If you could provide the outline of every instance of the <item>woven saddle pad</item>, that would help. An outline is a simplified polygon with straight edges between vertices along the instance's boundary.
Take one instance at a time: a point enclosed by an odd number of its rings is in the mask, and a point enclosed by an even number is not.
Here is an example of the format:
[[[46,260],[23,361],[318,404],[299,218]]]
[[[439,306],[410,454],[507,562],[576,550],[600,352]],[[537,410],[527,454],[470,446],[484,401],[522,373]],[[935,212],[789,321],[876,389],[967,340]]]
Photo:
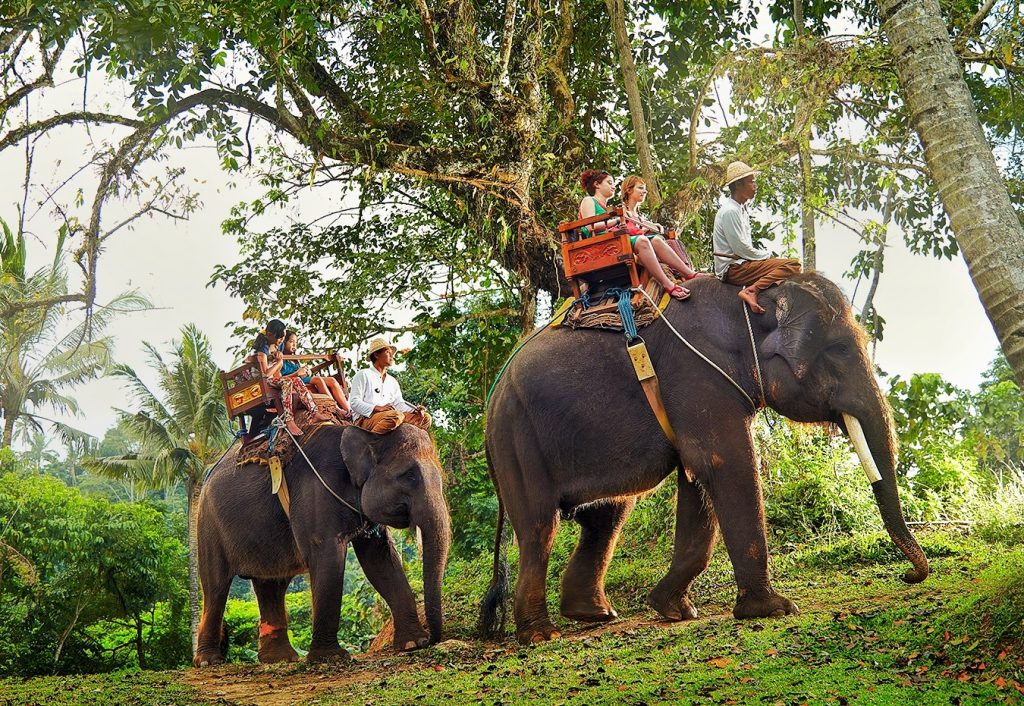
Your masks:
[[[304,445],[311,441],[322,428],[333,426],[349,426],[348,422],[334,418],[330,421],[322,422],[314,422],[312,412],[303,408],[295,413],[295,423],[305,432],[296,439]],[[243,446],[238,453],[236,465],[240,467],[253,463],[265,466],[269,466],[269,438],[261,437]],[[283,465],[290,463],[297,451],[290,435],[281,429],[275,439],[273,455],[281,459]],[[337,407],[330,396],[314,395],[318,411],[331,416]]]
[[[577,302],[565,315],[562,325],[573,329],[584,328],[594,328],[618,331],[624,331],[621,316],[617,308],[602,307],[596,312],[593,302],[590,308],[584,309],[581,302]],[[654,322],[667,305],[671,297],[665,293],[664,288],[655,278],[651,277],[644,289],[649,298],[641,297],[639,302],[633,301],[633,314],[636,327],[642,328]],[[667,275],[672,278],[672,273],[665,267]],[[652,305],[652,300],[657,306]]]

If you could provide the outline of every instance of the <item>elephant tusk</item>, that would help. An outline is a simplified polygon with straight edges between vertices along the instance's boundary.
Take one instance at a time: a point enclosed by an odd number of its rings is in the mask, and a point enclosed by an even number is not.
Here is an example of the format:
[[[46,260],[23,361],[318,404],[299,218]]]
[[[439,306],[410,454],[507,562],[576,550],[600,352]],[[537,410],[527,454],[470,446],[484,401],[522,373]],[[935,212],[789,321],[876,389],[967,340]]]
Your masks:
[[[842,413],[849,437],[868,479],[872,484],[883,479],[873,458],[859,420],[850,414]]]

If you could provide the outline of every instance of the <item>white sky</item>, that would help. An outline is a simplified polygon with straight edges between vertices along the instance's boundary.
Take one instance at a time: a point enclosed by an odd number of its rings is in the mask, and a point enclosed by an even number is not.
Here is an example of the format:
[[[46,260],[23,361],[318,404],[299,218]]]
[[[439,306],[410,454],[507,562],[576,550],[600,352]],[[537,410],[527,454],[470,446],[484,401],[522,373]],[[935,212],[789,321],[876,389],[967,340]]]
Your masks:
[[[148,379],[142,341],[154,343],[163,350],[187,322],[196,323],[209,337],[225,368],[232,363],[229,322],[240,320],[244,306],[221,290],[205,287],[216,264],[236,263],[238,254],[235,238],[221,234],[220,225],[236,202],[257,196],[262,190],[243,175],[227,176],[220,170],[216,154],[209,147],[171,151],[168,164],[185,166],[191,185],[203,203],[186,223],[159,217],[141,219],[131,231],[121,231],[111,239],[100,260],[98,301],[103,302],[124,289],[138,288],[151,299],[156,309],[119,318],[107,331],[117,340],[116,357]],[[899,234],[892,229],[883,277],[876,297],[877,307],[887,322],[884,341],[878,345],[877,363],[889,373],[908,376],[916,372],[937,372],[958,386],[975,388],[997,349],[997,341],[961,258],[946,262],[908,253]],[[37,144],[36,177],[52,189],[81,164],[83,156],[97,150],[79,127],[57,131]],[[84,412],[78,419],[65,419],[70,424],[100,437],[115,420],[114,407],[130,407],[122,386],[107,378],[78,388],[74,393]],[[854,234],[818,222],[818,265],[823,273],[838,282],[859,245]],[[0,153],[0,217],[15,224],[24,168],[23,154],[16,149]],[[33,269],[46,265],[51,257],[42,251],[52,244],[58,221],[46,206],[28,224],[27,229],[43,242],[33,242],[29,266]],[[83,188],[87,204],[77,212],[86,219],[96,177],[86,172],[61,194],[60,201],[70,201],[76,187]],[[301,203],[290,214],[299,219],[320,216],[319,210],[304,212]],[[90,109],[118,110],[117,100],[107,99],[108,106],[91,100]],[[263,219],[266,225],[285,222],[284,214],[272,214]],[[95,90],[114,95],[114,87],[97,88],[98,75],[90,79]],[[106,224],[115,223],[120,207],[110,207]],[[42,192],[33,191],[28,212],[33,212]],[[108,131],[94,127],[91,138],[101,141]],[[66,91],[82,91],[76,80],[67,84]],[[839,282],[850,295],[853,282]],[[862,283],[857,302],[861,302],[866,284]],[[46,111],[35,106],[36,118]]]

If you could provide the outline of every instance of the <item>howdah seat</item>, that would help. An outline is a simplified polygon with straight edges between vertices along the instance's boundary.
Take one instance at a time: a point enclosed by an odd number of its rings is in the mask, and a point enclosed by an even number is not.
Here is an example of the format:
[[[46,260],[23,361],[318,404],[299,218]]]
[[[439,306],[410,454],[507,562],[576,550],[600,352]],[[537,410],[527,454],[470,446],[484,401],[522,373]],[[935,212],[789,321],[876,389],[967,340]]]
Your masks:
[[[259,363],[252,356],[240,366],[229,371],[220,371],[224,400],[229,418],[238,421],[240,430],[251,436],[262,430],[281,409],[281,390],[269,384],[268,380],[260,371]],[[349,395],[349,385],[344,372],[344,360],[339,353],[323,354],[283,355],[283,359],[311,364],[310,376],[328,376],[327,371],[333,367],[334,372],[328,374],[338,380],[345,394]],[[245,421],[246,414],[252,418],[247,428]]]

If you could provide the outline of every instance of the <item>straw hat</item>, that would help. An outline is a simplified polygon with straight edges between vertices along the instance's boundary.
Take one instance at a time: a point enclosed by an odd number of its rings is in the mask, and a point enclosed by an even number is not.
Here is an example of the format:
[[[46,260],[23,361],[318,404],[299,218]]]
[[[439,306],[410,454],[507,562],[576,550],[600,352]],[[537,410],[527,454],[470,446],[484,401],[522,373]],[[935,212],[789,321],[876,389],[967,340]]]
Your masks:
[[[740,161],[734,161],[729,164],[726,171],[725,180],[723,184],[723,188],[734,182],[749,176],[759,174],[760,170],[755,170],[744,162]]]
[[[393,356],[396,353],[397,349],[394,345],[390,344],[384,337],[377,337],[372,340],[367,355],[368,358],[372,358],[375,353],[386,348],[390,348]]]

